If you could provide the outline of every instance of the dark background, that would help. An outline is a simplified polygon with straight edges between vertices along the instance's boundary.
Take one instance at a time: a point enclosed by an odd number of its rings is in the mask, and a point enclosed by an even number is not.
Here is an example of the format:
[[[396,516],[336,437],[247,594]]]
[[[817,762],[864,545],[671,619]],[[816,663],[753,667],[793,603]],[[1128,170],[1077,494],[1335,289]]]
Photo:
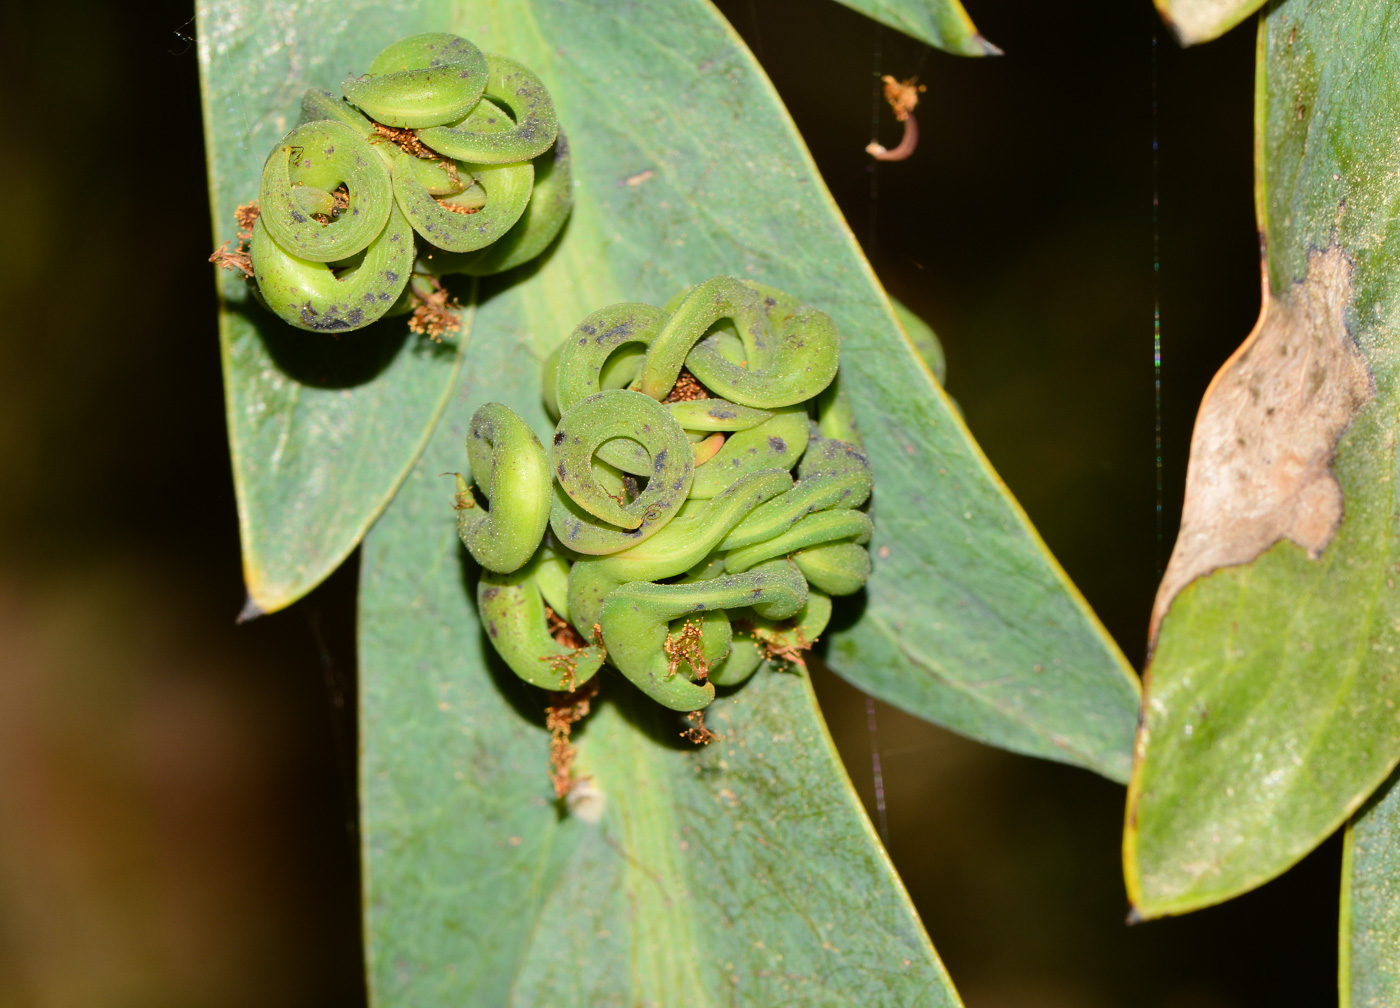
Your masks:
[[[2,1006],[362,1005],[354,803],[353,562],[291,611],[235,628],[243,597],[222,408],[191,11],[187,2],[3,5],[0,71],[8,118],[0,158],[5,224],[0,245],[0,997]],[[1200,50],[1180,51],[1143,0],[1059,4],[970,0],[972,17],[1007,56],[979,61],[950,57],[818,0],[724,0],[720,6],[764,62],[882,280],[941,333],[949,361],[948,386],[994,464],[1131,659],[1140,663],[1152,592],[1177,522],[1191,420],[1206,382],[1250,328],[1259,306],[1251,191],[1253,33],[1247,26]],[[853,778],[887,831],[890,851],[969,1008],[1332,1004],[1339,847],[1335,839],[1281,880],[1224,907],[1128,929],[1118,859],[1123,790],[1083,771],[997,752],[874,704],[834,677],[820,678],[821,698]],[[874,167],[862,151],[873,130],[891,147],[900,131],[877,97],[876,71],[928,84],[918,112],[924,142],[911,161]],[[1153,317],[1161,305],[1161,408],[1154,401]],[[872,749],[879,749],[885,805],[876,809]],[[1154,429],[1161,415],[1161,495]]]

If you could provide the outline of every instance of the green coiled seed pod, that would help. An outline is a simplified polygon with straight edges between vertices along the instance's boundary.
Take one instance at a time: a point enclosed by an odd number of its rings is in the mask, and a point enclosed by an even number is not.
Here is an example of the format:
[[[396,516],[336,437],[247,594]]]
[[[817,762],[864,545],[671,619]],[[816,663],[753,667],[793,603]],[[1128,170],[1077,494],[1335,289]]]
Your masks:
[[[550,690],[571,690],[590,679],[601,666],[604,655],[602,648],[596,645],[575,649],[560,645],[548,632],[541,588],[541,573],[552,560],[552,555],[544,549],[527,564],[509,574],[484,570],[478,583],[477,604],[483,626],[496,651],[513,671],[526,682]]]
[[[730,552],[726,556],[725,567],[728,572],[739,572],[777,556],[783,556],[814,545],[837,541],[868,542],[873,528],[870,518],[864,512],[852,509],[834,509],[810,514],[795,523],[785,532],[768,540]]]
[[[548,458],[537,436],[517,414],[500,403],[487,403],[473,413],[466,445],[473,478],[490,503],[489,511],[473,505],[464,479],[459,475],[459,535],[477,562],[490,571],[509,573],[523,566],[538,549],[549,520],[551,495],[551,472]]]
[[[341,86],[347,98],[377,121],[396,128],[424,128],[460,120],[477,104],[487,84],[488,64],[480,50],[468,40],[448,33],[424,33],[394,42],[378,54],[363,77],[348,77]]]
[[[828,625],[832,609],[831,597],[810,588],[807,603],[789,619],[781,621],[766,619],[749,610],[735,610],[730,613],[733,624],[730,652],[723,661],[710,669],[709,680],[717,686],[733,686],[745,681],[771,656],[793,656],[811,647]]]
[[[790,469],[797,464],[807,445],[810,426],[808,415],[804,407],[799,405],[777,409],[769,420],[749,429],[732,434],[718,453],[704,466],[698,469],[690,492],[692,498],[713,497],[737,478],[750,472],[773,468]]]
[[[569,576],[569,609],[576,627],[583,633],[598,619],[603,600],[614,588],[631,581],[655,581],[685,573],[708,555],[731,529],[762,503],[784,494],[792,485],[791,475],[783,469],[771,469],[741,477],[719,495],[709,500],[692,515],[678,517],[646,542],[607,556],[582,558],[574,564]]]
[[[481,249],[505,235],[521,217],[532,194],[534,171],[532,163],[486,165],[459,163],[457,167],[460,175],[470,178],[483,190],[484,199],[473,197],[470,204],[457,195],[436,199],[423,184],[414,168],[419,159],[402,152],[396,160],[393,175],[393,195],[417,232],[432,245],[448,252],[464,253]],[[491,119],[488,101],[482,100],[468,118]]]
[[[612,390],[591,395],[567,410],[561,418],[553,440],[554,473],[558,483],[549,524],[560,544],[579,553],[603,554],[616,552],[643,541],[662,529],[673,518],[691,486],[694,473],[692,451],[682,429],[659,402],[630,390]],[[647,487],[630,503],[621,503],[598,486],[592,471],[592,459],[600,444],[614,437],[632,438],[646,449],[653,463]]]
[[[699,684],[670,671],[665,645],[671,620],[692,613],[749,606],[768,618],[781,619],[793,614],[807,601],[807,582],[789,562],[777,561],[750,571],[690,584],[662,585],[635,581],[615,589],[604,601],[600,622],[609,660],[630,680],[659,703],[676,710],[700,710],[714,698],[714,686],[708,682]]]
[[[283,249],[298,258],[322,263],[343,260],[365,249],[385,228],[393,199],[389,172],[367,142],[346,125],[329,120],[318,120],[295,128],[271,154],[265,163],[260,185],[260,222]],[[327,197],[343,182],[348,190],[348,205],[328,223],[316,220],[296,197],[301,186],[315,190]]]
[[[872,568],[867,548],[854,541],[833,543],[800,550],[792,555],[793,561],[812,585],[831,595],[848,595],[859,591],[869,578]]]
[[[383,317],[396,305],[408,282],[415,255],[412,230],[397,207],[390,206],[386,227],[372,240],[357,261],[339,264],[302,259],[287,252],[272,238],[261,215],[255,223],[250,244],[250,257],[264,303],[287,323],[301,329],[319,332],[340,332],[361,328]]]
[[[420,140],[432,148],[459,160],[485,164],[502,164],[529,160],[543,153],[555,142],[558,124],[552,100],[540,79],[526,67],[504,56],[488,55],[486,61],[488,72],[484,93],[486,98],[514,113],[514,123],[506,119],[504,128],[483,129],[473,119],[467,118],[450,125],[421,130]]]

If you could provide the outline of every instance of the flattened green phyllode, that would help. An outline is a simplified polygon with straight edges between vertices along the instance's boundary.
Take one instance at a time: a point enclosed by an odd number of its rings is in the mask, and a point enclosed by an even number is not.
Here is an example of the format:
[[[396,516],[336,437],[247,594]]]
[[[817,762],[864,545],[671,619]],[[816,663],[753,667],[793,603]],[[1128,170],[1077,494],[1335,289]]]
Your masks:
[[[613,304],[585,318],[545,363],[544,400],[558,420],[549,450],[506,406],[489,402],[474,415],[467,445],[480,502],[462,480],[456,500],[462,541],[483,569],[476,600],[488,637],[505,663],[526,682],[561,692],[576,691],[607,662],[658,703],[678,711],[701,711],[715,697],[715,687],[742,684],[766,659],[798,660],[827,626],[832,596],[860,591],[869,574],[870,517],[862,510],[873,490],[869,467],[836,386],[840,339],[827,315],[765,285],[719,276],[697,285],[661,309],[645,304]]]

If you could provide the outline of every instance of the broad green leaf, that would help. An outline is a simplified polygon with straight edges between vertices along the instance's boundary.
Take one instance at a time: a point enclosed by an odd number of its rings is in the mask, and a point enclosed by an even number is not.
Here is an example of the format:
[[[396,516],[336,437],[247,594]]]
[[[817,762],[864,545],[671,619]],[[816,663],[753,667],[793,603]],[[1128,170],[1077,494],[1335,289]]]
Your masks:
[[[1397,326],[1400,322],[1400,178],[1392,168],[1400,155],[1399,8],[1379,0],[1291,0],[1272,6],[1261,27],[1257,100],[1258,205],[1268,253],[1266,313],[1245,347],[1221,370],[1201,409],[1193,442],[1182,528],[1158,598],[1159,634],[1151,667],[1125,837],[1125,865],[1131,898],[1144,916],[1181,912],[1229,898],[1281,873],[1342,824],[1400,760],[1400,543],[1396,526]]]
[[[1343,854],[1342,891],[1339,937],[1339,1008],[1388,1008],[1400,1002],[1400,882],[1400,792],[1393,777],[1370,800],[1348,826]]]
[[[280,610],[311,590],[343,561],[387,503],[421,451],[455,382],[471,317],[454,342],[440,345],[408,332],[404,318],[390,320],[338,337],[308,333],[288,327],[254,302],[240,276],[220,270],[220,333],[227,416],[248,598],[244,617]],[[350,70],[362,69],[377,50],[332,17],[321,26],[314,51],[277,42],[288,5],[213,0],[201,4],[199,47],[215,244],[236,240],[235,208],[256,198],[263,161],[276,142],[298,121],[300,95],[312,84],[333,90]]]
[[[1001,50],[981,36],[959,0],[837,0],[843,4],[920,41],[955,54],[967,56],[1001,55]]]
[[[1239,24],[1263,5],[1266,0],[1154,0],[1159,13],[1176,34],[1182,45],[1191,45],[1212,40]]]
[[[548,433],[536,399],[539,361],[588,311],[623,297],[661,303],[691,283],[720,271],[763,279],[829,311],[844,334],[842,380],[852,397],[876,474],[875,573],[866,596],[845,609],[829,655],[852,678],[924,715],[995,743],[1125,776],[1137,702],[1133,675],[1015,506],[899,327],[768,82],[730,28],[702,0],[674,0],[657,10],[584,2],[339,4],[330,36],[318,9],[277,7],[274,33],[233,0],[204,10],[205,33],[246,54],[284,50],[301,65],[321,64],[323,40],[357,39],[340,58],[358,67],[389,37],[432,29],[456,31],[532,66],[551,87],[576,160],[578,205],[559,247],[538,269],[484,287],[461,383],[425,456],[366,543],[360,619],[365,860],[372,982],[380,1003],[570,1003],[690,1003],[955,1004],[956,998],[836,762],[805,679],[770,670],[715,707],[710,723],[726,738],[697,753],[676,741],[677,722],[647,707],[616,679],[580,739],[580,768],[608,798],[599,824],[558,815],[549,795],[540,696],[518,685],[489,656],[470,601],[473,574],[453,536],[452,483],[437,474],[461,467],[465,424],[476,404],[503,399]],[[227,63],[230,91],[247,72]]]

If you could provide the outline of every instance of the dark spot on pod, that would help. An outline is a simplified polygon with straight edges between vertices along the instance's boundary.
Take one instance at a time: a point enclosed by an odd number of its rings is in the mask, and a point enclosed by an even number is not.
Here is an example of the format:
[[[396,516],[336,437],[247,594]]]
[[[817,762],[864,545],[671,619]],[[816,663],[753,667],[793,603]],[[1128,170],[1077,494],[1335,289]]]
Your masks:
[[[469,79],[472,75],[471,70],[464,70],[459,73],[459,78],[464,79]]]
[[[672,489],[678,492],[684,487],[684,478],[682,478],[677,480],[675,484],[673,484]]]
[[[562,431],[557,431],[554,436],[553,442],[555,445],[559,445],[563,443],[565,439],[565,433]]]
[[[378,295],[378,299],[382,301],[388,301],[392,299],[392,295],[386,292],[382,292]]]
[[[498,632],[494,620],[488,621],[488,630],[489,636],[493,639],[497,638]]]
[[[561,481],[567,479],[567,471],[564,464],[560,463],[557,467],[557,473]]]
[[[578,327],[580,331],[591,335],[597,331],[595,326],[584,324]]]
[[[291,213],[292,220],[297,223],[304,223],[307,219],[305,216],[294,210]]]
[[[495,587],[490,587],[483,590],[483,599],[490,601],[495,598],[499,592],[499,588]]]
[[[331,146],[325,149],[325,155],[329,156],[335,153],[335,146]],[[356,157],[357,163],[359,162],[358,156]]]
[[[579,338],[578,345],[583,346],[587,345],[587,337]]]
[[[785,441],[781,438],[776,436],[771,436],[767,438],[770,448],[776,453],[784,453],[786,449]]]
[[[766,297],[764,302],[767,307],[771,308],[776,306],[776,300],[771,297]]]
[[[397,272],[390,270],[385,270],[384,275],[386,280],[390,283],[398,283],[399,276]]]
[[[362,309],[356,308],[349,313],[348,318],[349,323],[353,326],[357,326],[361,324],[363,319],[363,313]]]
[[[649,424],[644,424],[641,430],[645,433],[651,433],[651,428]]]
[[[643,531],[643,527],[639,527],[633,530],[629,530],[626,534],[633,538],[638,538],[642,535]]]
[[[401,240],[401,236],[397,233],[393,233],[390,237],[391,242],[398,242]]]
[[[576,444],[580,444],[582,439],[578,436],[574,436],[572,440]]]
[[[363,300],[373,303],[376,299],[376,295],[372,292],[366,292],[363,296]]]
[[[661,516],[662,512],[660,506],[653,506],[648,508],[644,514],[644,518],[649,521],[657,521]]]
[[[668,449],[663,448],[658,451],[654,457],[654,469],[659,472],[663,468],[668,456]]]
[[[737,414],[731,410],[720,408],[713,408],[708,414],[712,419],[721,420],[726,420],[735,418]]]

